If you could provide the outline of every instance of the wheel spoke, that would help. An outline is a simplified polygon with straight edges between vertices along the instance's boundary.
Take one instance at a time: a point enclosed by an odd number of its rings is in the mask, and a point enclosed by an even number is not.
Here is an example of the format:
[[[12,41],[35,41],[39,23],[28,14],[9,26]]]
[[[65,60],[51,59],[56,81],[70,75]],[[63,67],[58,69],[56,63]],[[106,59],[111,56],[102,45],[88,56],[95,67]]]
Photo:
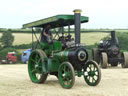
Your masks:
[[[68,67],[68,70],[67,70],[70,75],[71,73],[71,71]]]
[[[46,56],[44,52],[42,50],[36,49],[37,50],[33,50],[30,55],[29,58],[28,68],[29,76],[32,81],[32,82],[37,83],[44,83],[47,77],[47,74],[42,73],[44,72],[42,68],[44,67],[41,65],[43,61],[42,61],[45,57],[46,59]],[[43,55],[40,55],[41,54]]]
[[[36,63],[35,60],[34,61],[31,57],[31,61],[35,63]]]
[[[88,74],[83,76],[85,77],[84,78],[87,84],[91,86],[96,86],[100,81],[101,77],[101,73],[99,72],[101,72],[98,65],[97,66],[96,62],[92,61],[88,61],[85,67],[84,72],[88,72]],[[88,76],[87,77],[87,75],[88,75]]]
[[[95,81],[96,81],[94,77],[91,78]]]
[[[91,63],[89,67],[90,71],[93,71],[94,69],[93,63],[92,65]]]
[[[64,72],[66,72],[66,66],[62,66],[64,67]]]
[[[39,56],[37,53],[35,57],[37,63]]]
[[[36,71],[36,69],[34,69],[30,72],[35,73]]]
[[[40,66],[38,66],[38,68],[43,68]]]
[[[36,62],[39,64],[40,64],[41,58]]]
[[[90,69],[91,72],[91,66],[89,64],[88,68]]]
[[[59,72],[59,80],[62,87],[67,88],[71,88],[73,86],[74,82],[74,78],[75,74],[74,70],[72,70],[72,68],[70,67],[72,67],[70,63],[62,63],[62,66],[61,64],[58,72]]]

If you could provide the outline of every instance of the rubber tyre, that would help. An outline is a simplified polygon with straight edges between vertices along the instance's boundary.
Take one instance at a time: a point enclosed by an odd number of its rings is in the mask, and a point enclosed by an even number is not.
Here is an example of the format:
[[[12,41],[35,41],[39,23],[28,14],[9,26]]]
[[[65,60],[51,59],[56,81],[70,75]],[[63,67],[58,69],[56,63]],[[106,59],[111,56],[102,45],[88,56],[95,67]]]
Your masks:
[[[84,79],[87,84],[91,86],[95,86],[98,85],[101,79],[101,70],[98,64],[96,64],[98,63],[92,60],[90,61],[89,61],[85,64],[84,73]]]
[[[107,68],[108,62],[108,58],[106,53],[104,52],[101,53],[101,58],[100,62],[101,66],[103,69]]]
[[[44,74],[42,67],[42,62],[44,62],[44,58],[46,58],[47,57],[45,53],[46,52],[41,51],[43,50],[37,49],[33,51],[32,51],[29,58],[28,65],[28,70],[29,76],[32,82],[37,83],[44,83],[46,81],[47,77],[48,74]],[[37,70],[36,66],[39,64],[36,64],[37,61],[36,60],[39,60],[40,58],[40,62],[38,61],[40,66],[39,65],[38,71],[37,71]],[[36,73],[38,73],[39,70],[40,72],[39,71],[40,77],[39,79],[36,75]],[[39,56],[38,59],[35,57],[38,56]],[[35,72],[33,72],[34,69]],[[40,67],[41,66],[41,69]]]
[[[121,55],[121,59],[122,57],[123,61],[121,65],[122,65],[122,68],[128,68],[128,52],[122,52]]]
[[[99,53],[98,48],[93,48],[92,51],[92,59],[98,63],[98,65],[100,61],[100,57]]]
[[[58,72],[58,77],[60,84],[63,88],[69,89],[73,87],[75,80],[75,74],[73,66],[72,67],[71,63],[67,62],[63,62],[59,67]],[[66,85],[65,83],[70,83]],[[65,66],[67,67],[64,67]],[[70,73],[69,74],[69,72],[70,72]]]

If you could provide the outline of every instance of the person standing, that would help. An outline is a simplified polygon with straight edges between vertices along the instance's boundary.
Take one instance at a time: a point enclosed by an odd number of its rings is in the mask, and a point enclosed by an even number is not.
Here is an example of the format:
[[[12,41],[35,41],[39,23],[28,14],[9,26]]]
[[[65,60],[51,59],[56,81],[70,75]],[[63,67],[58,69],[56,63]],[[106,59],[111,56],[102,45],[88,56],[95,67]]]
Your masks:
[[[50,24],[45,27],[47,28],[43,28],[45,29],[41,32],[41,40],[42,42],[46,42],[51,43],[52,41],[52,35],[50,31],[51,25]]]

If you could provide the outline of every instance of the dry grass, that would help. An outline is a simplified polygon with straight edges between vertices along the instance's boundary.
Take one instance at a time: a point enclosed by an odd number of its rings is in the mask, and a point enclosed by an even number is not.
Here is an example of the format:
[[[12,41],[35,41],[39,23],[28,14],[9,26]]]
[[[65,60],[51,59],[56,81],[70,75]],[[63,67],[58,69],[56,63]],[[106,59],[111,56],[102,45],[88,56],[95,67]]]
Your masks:
[[[32,34],[26,33],[13,33],[13,36],[15,36],[15,41],[14,39],[13,45],[27,44],[32,42]],[[39,34],[36,35],[39,37]],[[34,40],[36,40],[35,37]]]
[[[81,33],[81,43],[85,43],[87,45],[91,45],[96,43],[97,42],[98,42],[103,38],[109,34],[110,33],[103,33],[99,32],[91,33],[93,32],[89,33]],[[28,33],[13,33],[13,37],[14,35],[15,37],[13,44],[14,45],[27,44],[32,42],[32,34]],[[0,38],[2,34],[0,32]],[[72,37],[74,37],[74,34],[72,34]],[[36,35],[39,37],[39,34]],[[36,40],[35,37],[34,40]]]
[[[108,33],[94,32],[96,33],[82,33],[81,36],[81,43],[85,43],[87,45],[92,45],[100,41],[100,40],[110,34]]]

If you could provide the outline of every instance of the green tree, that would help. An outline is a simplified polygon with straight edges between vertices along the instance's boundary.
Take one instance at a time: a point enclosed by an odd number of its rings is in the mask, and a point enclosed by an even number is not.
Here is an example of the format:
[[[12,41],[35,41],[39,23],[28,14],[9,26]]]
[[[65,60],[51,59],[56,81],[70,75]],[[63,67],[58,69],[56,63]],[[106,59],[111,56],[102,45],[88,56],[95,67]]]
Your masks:
[[[0,39],[1,45],[2,46],[5,48],[10,47],[12,46],[14,39],[14,37],[10,31],[6,31],[8,32],[3,32],[3,33]]]

